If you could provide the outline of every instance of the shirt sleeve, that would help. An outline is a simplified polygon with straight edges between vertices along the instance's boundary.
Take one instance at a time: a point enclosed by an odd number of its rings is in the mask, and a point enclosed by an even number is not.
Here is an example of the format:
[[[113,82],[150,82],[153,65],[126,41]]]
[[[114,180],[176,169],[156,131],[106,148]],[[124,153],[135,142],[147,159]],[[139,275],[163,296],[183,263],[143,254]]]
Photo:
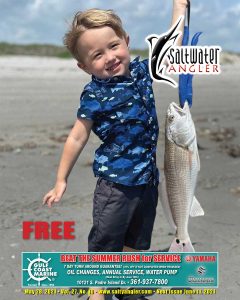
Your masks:
[[[100,103],[95,94],[92,92],[88,90],[84,90],[81,95],[80,100],[80,104],[77,113],[77,118],[80,119],[85,119],[96,120],[100,111],[101,107]]]

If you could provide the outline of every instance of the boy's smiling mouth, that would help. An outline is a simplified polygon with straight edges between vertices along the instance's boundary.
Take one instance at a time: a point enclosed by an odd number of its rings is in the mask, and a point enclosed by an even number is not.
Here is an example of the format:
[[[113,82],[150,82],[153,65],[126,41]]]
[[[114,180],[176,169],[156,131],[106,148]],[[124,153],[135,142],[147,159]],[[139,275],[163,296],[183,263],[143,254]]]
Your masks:
[[[105,70],[109,71],[114,71],[120,64],[120,62],[113,64],[113,65]]]

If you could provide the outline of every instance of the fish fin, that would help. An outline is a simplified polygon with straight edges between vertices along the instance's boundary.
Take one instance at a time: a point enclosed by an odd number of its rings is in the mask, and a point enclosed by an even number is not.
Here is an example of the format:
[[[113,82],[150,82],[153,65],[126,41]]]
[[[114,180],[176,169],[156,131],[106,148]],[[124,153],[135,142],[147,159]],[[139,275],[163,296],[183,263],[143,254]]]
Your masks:
[[[198,169],[198,173],[200,170],[200,166],[201,168],[200,163],[200,159],[198,150],[197,148],[197,153],[196,154]]]
[[[201,208],[201,204],[198,201],[194,195],[192,205],[191,207],[190,214],[191,217],[202,216],[204,215],[204,211],[202,207]]]
[[[168,252],[183,252],[183,244],[177,239],[175,237],[171,244],[169,249]]]
[[[188,154],[189,166],[191,169],[192,163],[193,152],[189,149]]]
[[[198,150],[198,146],[197,143],[193,142],[195,143],[191,143],[188,147],[189,153],[190,151],[189,156],[190,156],[189,161],[191,167],[192,160],[192,156],[194,155],[195,152],[196,154],[195,153],[196,158],[197,168],[198,173],[200,170],[200,159]],[[191,157],[191,161],[190,159]]]
[[[168,198],[166,186],[166,182],[165,175],[163,174],[161,174],[161,181],[159,185],[159,193],[161,202],[163,209],[164,214],[166,218],[169,223],[170,226],[175,233],[176,230],[176,226],[172,216],[172,214],[169,203]]]

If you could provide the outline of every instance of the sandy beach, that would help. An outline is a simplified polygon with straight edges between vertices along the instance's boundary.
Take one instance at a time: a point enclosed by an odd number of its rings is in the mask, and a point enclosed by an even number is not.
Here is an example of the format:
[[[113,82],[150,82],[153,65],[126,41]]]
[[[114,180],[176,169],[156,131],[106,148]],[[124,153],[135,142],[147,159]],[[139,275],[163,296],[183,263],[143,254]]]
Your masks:
[[[70,176],[67,190],[61,202],[52,208],[42,207],[42,197],[54,185],[57,168],[65,139],[75,120],[79,101],[79,96],[85,84],[89,81],[89,77],[78,69],[74,60],[68,60],[53,58],[16,56],[0,57],[0,183],[1,187],[0,192],[0,299],[59,299],[55,296],[26,296],[21,291],[21,252],[40,251],[87,251],[87,238],[92,220],[92,200],[96,179],[93,175],[91,166],[95,149],[100,145],[98,138],[92,134],[87,145],[75,166]],[[239,216],[240,202],[240,121],[239,91],[240,63],[222,65],[222,74],[217,76],[195,76],[194,81],[194,93],[192,115],[197,129],[201,166],[196,192],[196,196],[205,210],[205,217],[190,219],[189,230],[196,251],[202,252],[219,251],[219,287],[215,296],[154,296],[149,299],[202,299],[237,300],[240,287],[239,267],[240,253],[240,220]],[[48,240],[22,240],[22,221],[52,220],[73,220],[76,224],[75,229],[76,239],[71,241],[65,240],[60,241]],[[168,104],[173,101],[178,102],[177,90],[163,84],[155,84],[154,89],[160,125],[160,134],[158,148],[158,165],[161,171],[163,167],[164,137],[164,117]],[[159,201],[151,248],[152,251],[167,250],[173,237]],[[74,297],[62,296],[61,299],[74,299]]]

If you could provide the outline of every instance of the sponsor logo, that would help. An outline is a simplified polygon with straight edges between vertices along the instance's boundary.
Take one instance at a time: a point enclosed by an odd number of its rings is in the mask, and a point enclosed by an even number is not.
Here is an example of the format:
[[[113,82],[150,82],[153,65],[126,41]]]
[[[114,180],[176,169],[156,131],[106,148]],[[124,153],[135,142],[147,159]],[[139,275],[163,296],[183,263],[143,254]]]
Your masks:
[[[197,268],[197,273],[201,275],[205,275],[206,272],[206,268],[202,266],[201,266]]]
[[[189,255],[185,257],[185,261],[188,262],[204,262],[209,263],[216,262],[216,256],[204,255],[195,255],[193,256]]]
[[[186,256],[185,259],[186,262],[192,262],[193,259],[192,256]]]
[[[154,81],[166,83],[176,88],[179,85],[171,78],[167,75],[186,74],[217,75],[221,73],[220,62],[220,58],[221,46],[206,46],[202,47],[198,46],[175,46],[181,34],[179,28],[184,19],[182,15],[173,27],[168,31],[159,36],[154,34],[148,36],[146,39],[149,45],[149,67],[151,76]]]
[[[40,257],[40,253],[39,252],[36,258],[31,260],[32,259],[27,258],[28,262],[29,262],[27,268],[23,268],[22,271],[26,271],[28,274],[27,285],[30,286],[38,286],[43,285],[44,281],[54,281],[56,276],[58,276],[57,272],[52,269],[51,264],[51,258],[47,259],[47,260]]]
[[[207,278],[205,277],[196,277],[190,276],[188,277],[188,281],[189,283],[200,284],[211,284],[215,283],[215,279],[212,277]]]

